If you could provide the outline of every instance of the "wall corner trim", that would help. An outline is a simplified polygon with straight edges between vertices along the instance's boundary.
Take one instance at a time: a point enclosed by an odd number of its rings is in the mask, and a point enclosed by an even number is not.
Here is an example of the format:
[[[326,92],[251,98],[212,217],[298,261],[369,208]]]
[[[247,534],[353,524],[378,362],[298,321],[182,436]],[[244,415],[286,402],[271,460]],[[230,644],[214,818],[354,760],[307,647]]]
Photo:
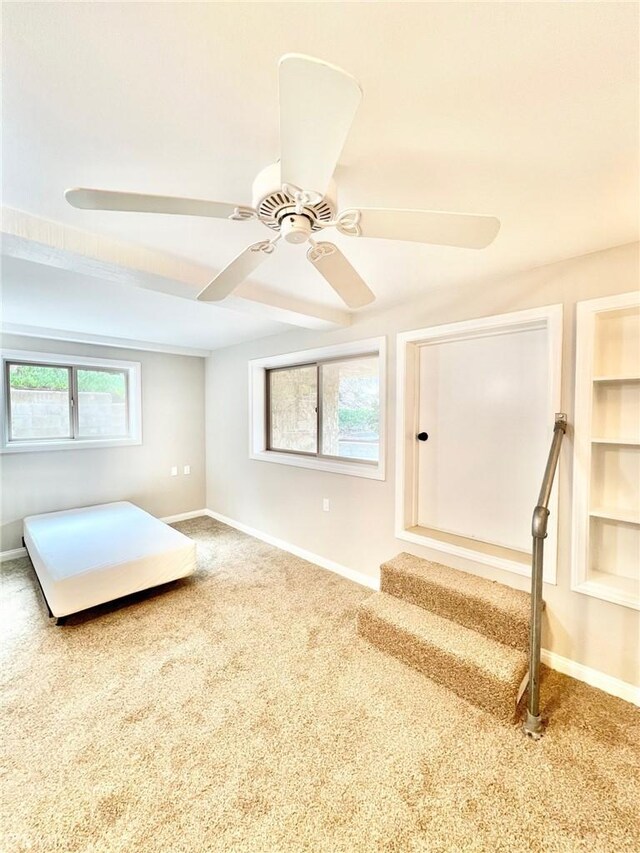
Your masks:
[[[209,515],[209,511],[205,508],[202,509],[190,511],[169,516],[158,519],[168,524],[172,524],[176,522],[192,519],[198,517]]]
[[[0,564],[8,561],[22,558],[27,556],[26,548],[22,547],[17,548],[3,551],[0,551]]]
[[[568,658],[546,649],[541,649],[541,661],[552,669],[597,688],[608,694],[615,696],[640,707],[640,687],[621,680]]]
[[[375,590],[379,590],[379,578],[369,576],[332,561],[314,553],[235,520],[215,511],[208,509],[202,513],[216,520],[298,557],[344,577],[359,584]]]

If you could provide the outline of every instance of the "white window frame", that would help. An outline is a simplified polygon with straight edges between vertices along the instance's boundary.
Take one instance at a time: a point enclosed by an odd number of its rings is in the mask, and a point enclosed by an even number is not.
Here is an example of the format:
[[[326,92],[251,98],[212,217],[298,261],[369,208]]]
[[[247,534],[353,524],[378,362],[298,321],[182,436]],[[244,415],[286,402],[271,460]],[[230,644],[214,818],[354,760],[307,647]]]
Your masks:
[[[386,336],[251,360],[248,364],[249,374],[249,459],[379,480],[385,480],[386,432]],[[352,462],[340,459],[267,450],[266,388],[268,371],[275,368],[294,367],[306,363],[367,355],[378,357],[380,406],[379,437],[379,459],[377,463]]]
[[[142,441],[141,362],[136,362],[53,353],[45,353],[22,350],[5,350],[2,352],[0,398],[2,413],[0,420],[0,453],[5,454],[12,453],[31,452],[140,445]],[[129,432],[126,437],[94,438],[34,439],[22,441],[9,441],[8,419],[9,415],[9,389],[7,385],[7,362],[15,362],[39,365],[53,365],[63,367],[88,368],[98,368],[123,371],[127,372]]]
[[[395,532],[396,538],[452,555],[528,577],[531,573],[531,566],[514,560],[446,541],[415,531],[417,525],[416,458],[417,448],[418,356],[420,345],[434,342],[495,335],[517,330],[546,328],[547,334],[547,364],[549,380],[547,414],[549,445],[552,437],[556,411],[561,412],[562,345],[563,333],[563,305],[552,305],[403,332],[397,335],[396,420],[396,463]],[[545,546],[544,582],[556,585],[558,524],[558,493],[560,477],[557,473],[550,501],[549,538]],[[545,471],[540,470],[540,483]]]

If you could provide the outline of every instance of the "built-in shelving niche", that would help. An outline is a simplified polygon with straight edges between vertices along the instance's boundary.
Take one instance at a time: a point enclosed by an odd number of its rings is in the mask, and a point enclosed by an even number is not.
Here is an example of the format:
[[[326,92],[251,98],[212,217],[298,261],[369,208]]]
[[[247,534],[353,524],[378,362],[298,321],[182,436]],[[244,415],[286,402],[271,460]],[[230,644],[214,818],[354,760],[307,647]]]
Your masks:
[[[608,298],[583,302],[578,306],[575,435],[574,528],[572,587],[578,591],[640,609],[640,298],[636,292]]]

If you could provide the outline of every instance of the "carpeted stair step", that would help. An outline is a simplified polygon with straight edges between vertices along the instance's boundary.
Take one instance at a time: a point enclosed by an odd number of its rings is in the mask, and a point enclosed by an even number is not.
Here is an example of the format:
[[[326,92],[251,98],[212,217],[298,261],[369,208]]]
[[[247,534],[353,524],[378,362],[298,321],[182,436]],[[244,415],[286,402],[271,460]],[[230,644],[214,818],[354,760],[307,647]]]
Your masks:
[[[524,650],[528,649],[528,639],[530,608],[530,595],[498,583],[405,553],[401,554],[381,565],[381,591],[426,609],[506,645]]]
[[[364,602],[358,613],[358,633],[381,650],[398,658],[472,703],[491,712],[503,720],[513,721],[517,703],[528,667],[527,655],[524,651],[507,646],[465,627],[399,598],[381,592],[376,593]]]

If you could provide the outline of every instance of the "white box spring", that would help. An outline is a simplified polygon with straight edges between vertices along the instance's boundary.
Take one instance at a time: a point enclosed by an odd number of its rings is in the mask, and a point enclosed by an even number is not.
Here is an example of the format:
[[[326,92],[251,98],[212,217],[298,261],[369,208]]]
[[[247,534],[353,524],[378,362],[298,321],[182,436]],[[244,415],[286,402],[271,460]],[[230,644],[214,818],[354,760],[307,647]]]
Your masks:
[[[194,571],[196,562],[195,542],[129,502],[115,502],[96,506],[27,517],[24,521],[24,535],[25,543],[52,613],[59,618],[129,594],[187,576]]]

